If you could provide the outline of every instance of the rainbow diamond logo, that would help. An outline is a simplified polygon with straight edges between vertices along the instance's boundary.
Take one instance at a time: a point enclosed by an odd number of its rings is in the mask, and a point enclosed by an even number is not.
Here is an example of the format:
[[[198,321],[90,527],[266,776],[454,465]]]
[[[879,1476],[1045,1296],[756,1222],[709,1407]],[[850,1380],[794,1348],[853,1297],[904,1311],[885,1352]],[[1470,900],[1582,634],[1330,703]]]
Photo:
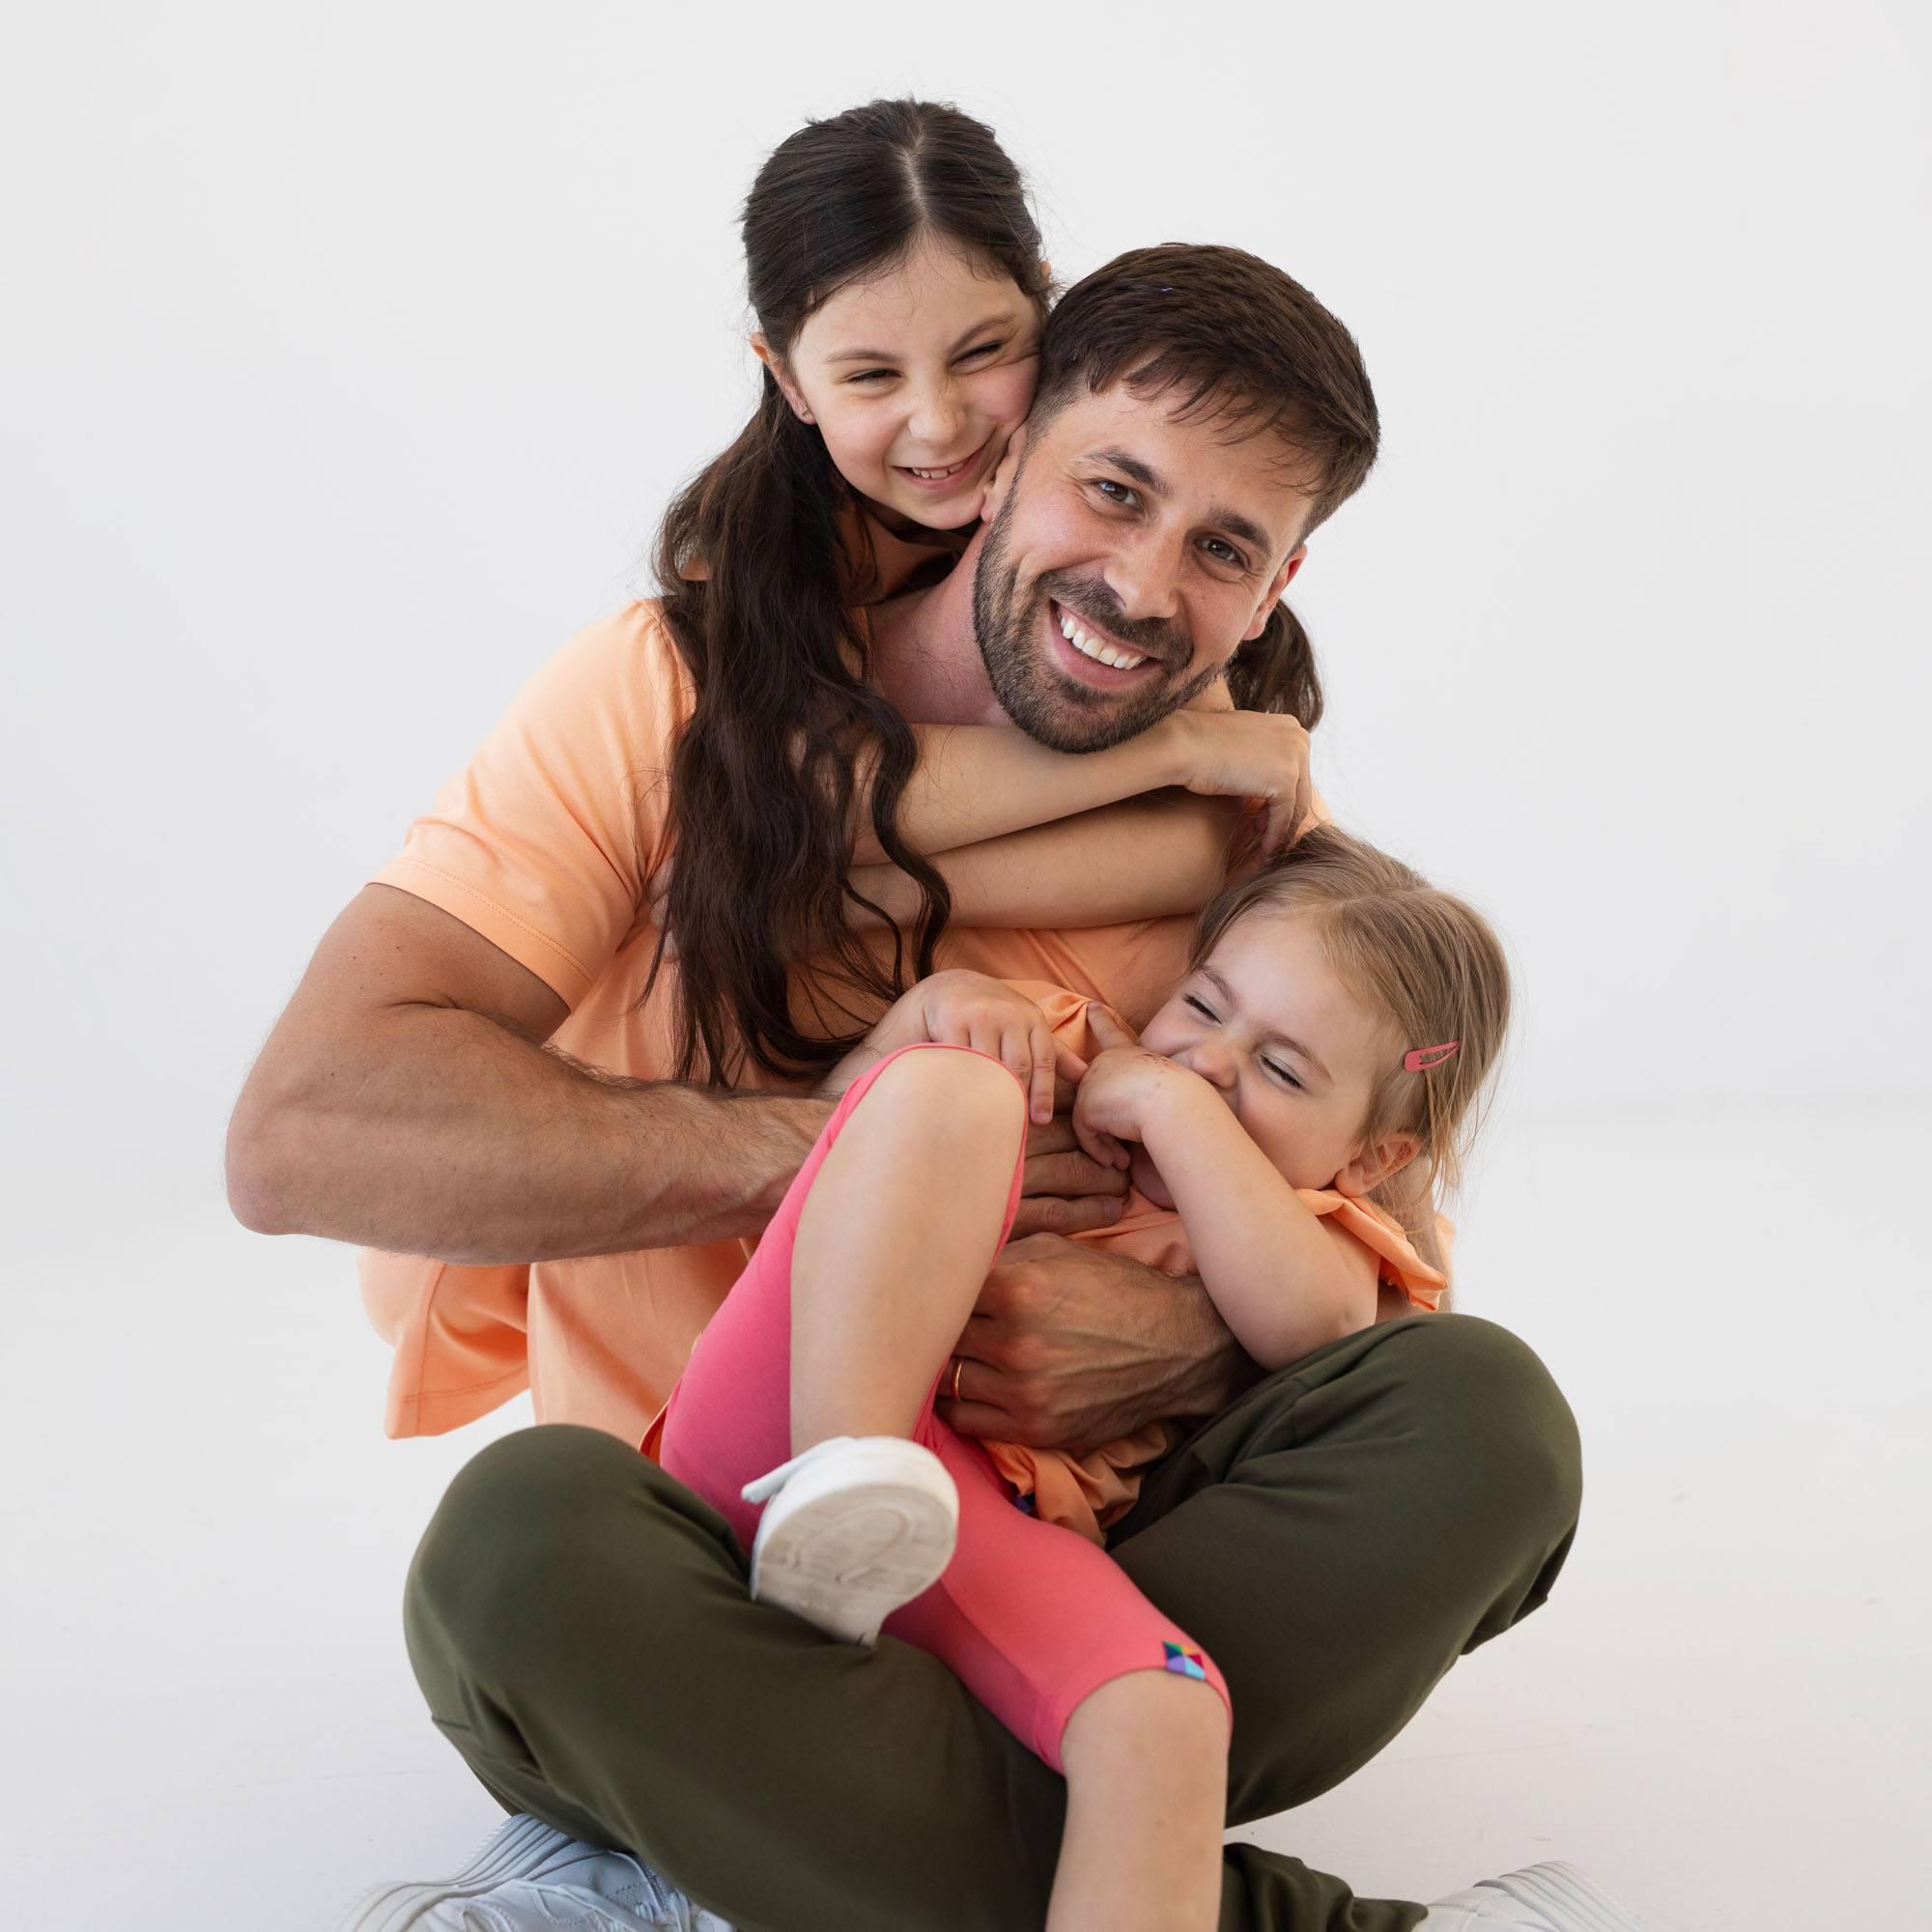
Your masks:
[[[1199,1681],[1206,1681],[1207,1676],[1202,1654],[1179,1644],[1164,1640],[1165,1662],[1163,1667],[1169,1672],[1180,1674]]]

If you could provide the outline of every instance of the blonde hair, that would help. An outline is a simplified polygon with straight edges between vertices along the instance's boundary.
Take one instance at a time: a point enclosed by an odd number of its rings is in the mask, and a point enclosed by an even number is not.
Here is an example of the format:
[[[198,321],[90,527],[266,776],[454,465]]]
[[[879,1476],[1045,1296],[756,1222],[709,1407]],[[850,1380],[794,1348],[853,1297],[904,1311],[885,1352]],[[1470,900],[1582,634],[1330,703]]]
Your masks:
[[[1333,826],[1309,829],[1268,867],[1229,886],[1202,911],[1190,955],[1190,970],[1203,960],[1236,922],[1259,909],[1294,912],[1313,921],[1332,968],[1350,990],[1381,1010],[1403,1042],[1373,1090],[1362,1137],[1370,1147],[1392,1133],[1408,1133],[1419,1143],[1415,1158],[1372,1196],[1404,1223],[1428,1260],[1439,1258],[1433,1223],[1443,1194],[1459,1184],[1509,1024],[1510,981],[1504,950],[1490,924],[1465,902],[1432,886],[1410,867]],[[1449,1057],[1411,1072],[1404,1065],[1406,1053],[1459,1041]]]

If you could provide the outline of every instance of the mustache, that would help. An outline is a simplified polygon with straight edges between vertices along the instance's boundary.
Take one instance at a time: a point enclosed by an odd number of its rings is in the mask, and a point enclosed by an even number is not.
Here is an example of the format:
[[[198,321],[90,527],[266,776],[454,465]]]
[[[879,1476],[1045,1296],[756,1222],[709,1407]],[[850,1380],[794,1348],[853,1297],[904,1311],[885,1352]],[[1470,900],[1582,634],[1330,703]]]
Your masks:
[[[1164,620],[1139,620],[1126,617],[1110,586],[1100,578],[1063,571],[1048,571],[1036,582],[1038,593],[1092,618],[1122,642],[1170,668],[1191,662],[1193,651],[1192,637],[1179,624]]]

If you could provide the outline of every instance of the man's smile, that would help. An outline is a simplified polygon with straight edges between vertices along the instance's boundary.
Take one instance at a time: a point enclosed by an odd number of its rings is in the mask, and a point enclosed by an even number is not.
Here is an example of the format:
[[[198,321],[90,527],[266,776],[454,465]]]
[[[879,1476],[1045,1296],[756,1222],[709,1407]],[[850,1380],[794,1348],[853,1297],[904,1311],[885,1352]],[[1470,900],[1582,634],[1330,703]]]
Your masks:
[[[1048,598],[1047,605],[1048,622],[1059,638],[1058,657],[1064,666],[1085,681],[1110,689],[1125,684],[1156,661],[1150,653],[1130,648],[1084,614]]]

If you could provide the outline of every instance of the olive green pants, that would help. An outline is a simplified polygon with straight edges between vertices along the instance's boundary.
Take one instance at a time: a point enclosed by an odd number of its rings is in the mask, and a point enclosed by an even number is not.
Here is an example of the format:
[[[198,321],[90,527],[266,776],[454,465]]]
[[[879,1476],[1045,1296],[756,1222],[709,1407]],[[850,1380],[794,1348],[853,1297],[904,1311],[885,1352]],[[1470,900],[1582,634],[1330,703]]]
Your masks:
[[[745,1932],[1017,1932],[1042,1922],[1064,1818],[1065,1784],[969,1696],[943,1663],[902,1643],[849,1647],[748,1595],[748,1558],[713,1510],[618,1439],[582,1427],[541,1426],[497,1441],[460,1472],[423,1538],[406,1588],[408,1648],[436,1722],[499,1803],[594,1843],[630,1849]],[[1395,1737],[1456,1659],[1542,1604],[1575,1533],[1580,1484],[1577,1437],[1568,1406],[1537,1357],[1503,1329],[1467,1316],[1404,1319],[1345,1339],[1260,1383],[1158,1464],[1110,1547],[1141,1589],[1215,1657],[1233,1693],[1229,1824],[1297,1806],[1347,1777]],[[1420,1905],[1355,1898],[1344,1884],[1281,1855],[1232,1845],[1225,1854],[1221,1932],[1404,1932],[1423,1917]]]

